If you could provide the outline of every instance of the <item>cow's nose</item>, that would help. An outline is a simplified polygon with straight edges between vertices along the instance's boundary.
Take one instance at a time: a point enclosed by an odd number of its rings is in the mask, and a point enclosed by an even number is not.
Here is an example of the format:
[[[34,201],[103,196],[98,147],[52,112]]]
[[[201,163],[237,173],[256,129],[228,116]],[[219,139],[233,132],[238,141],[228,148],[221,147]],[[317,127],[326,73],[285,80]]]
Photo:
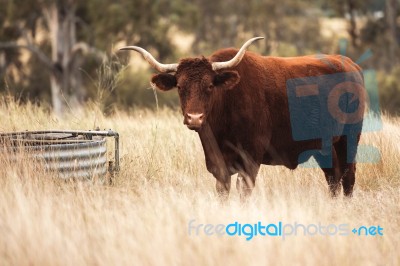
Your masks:
[[[186,113],[185,118],[184,124],[186,124],[187,125],[189,129],[198,129],[201,127],[204,120],[204,114],[202,113],[196,114]]]

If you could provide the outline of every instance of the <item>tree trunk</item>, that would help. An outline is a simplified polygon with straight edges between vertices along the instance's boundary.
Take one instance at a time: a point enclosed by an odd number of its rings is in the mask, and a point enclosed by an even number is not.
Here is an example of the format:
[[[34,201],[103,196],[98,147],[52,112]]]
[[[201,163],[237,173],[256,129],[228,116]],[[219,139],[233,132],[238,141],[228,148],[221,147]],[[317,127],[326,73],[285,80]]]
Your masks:
[[[50,35],[51,41],[51,59],[55,68],[55,70],[50,73],[51,95],[53,111],[57,116],[61,116],[65,108],[65,103],[62,98],[63,89],[63,84],[62,80],[63,70],[61,62],[62,58],[62,53],[60,53],[61,47],[59,35],[60,30],[58,9],[55,3],[53,3],[44,11],[45,15],[46,22],[49,28]]]
[[[349,15],[350,19],[350,26],[348,30],[351,40],[353,47],[358,47],[358,36],[357,32],[356,15],[355,13],[356,9],[356,5],[355,0],[348,0],[347,2]]]
[[[398,4],[397,0],[386,0],[386,20],[389,30],[389,51],[391,60],[390,61],[390,68],[391,68],[396,64],[398,63],[398,59],[396,55],[397,50],[398,52],[397,33],[396,16],[397,14]]]
[[[52,98],[52,103],[55,115],[62,115],[66,106],[73,107],[81,105],[84,97],[84,92],[82,88],[81,75],[79,71],[79,67],[82,62],[75,57],[76,53],[74,49],[76,44],[75,6],[72,0],[62,4],[51,3],[44,12],[47,25],[48,25],[51,38],[51,50],[52,48],[51,58],[56,70],[50,73],[50,79]]]

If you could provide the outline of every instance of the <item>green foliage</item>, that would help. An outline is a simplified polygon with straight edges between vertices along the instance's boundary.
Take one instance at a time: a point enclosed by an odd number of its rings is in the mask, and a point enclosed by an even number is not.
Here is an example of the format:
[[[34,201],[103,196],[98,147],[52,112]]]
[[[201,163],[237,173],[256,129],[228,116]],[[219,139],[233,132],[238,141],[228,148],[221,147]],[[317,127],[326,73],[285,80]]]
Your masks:
[[[400,115],[400,66],[396,66],[398,67],[393,68],[390,72],[382,71],[378,73],[378,83],[380,95],[380,101],[384,111],[386,111],[396,115]]]
[[[174,32],[184,33],[195,38],[190,51],[184,52],[186,56],[208,55],[217,49],[224,47],[239,46],[249,37],[258,36],[266,37],[265,42],[259,42],[251,48],[265,55],[288,56],[332,52],[332,47],[336,46],[337,39],[327,39],[321,36],[321,19],[336,16],[346,17],[351,9],[357,18],[363,18],[366,23],[356,24],[356,34],[351,38],[358,38],[347,50],[347,55],[356,60],[367,48],[373,51],[374,56],[362,64],[362,68],[371,68],[379,71],[379,84],[381,88],[381,99],[385,109],[396,113],[400,108],[400,104],[397,98],[400,77],[396,59],[400,58],[399,39],[394,40],[385,13],[383,18],[378,19],[372,16],[372,11],[386,11],[388,2],[377,0],[344,0],[336,1],[320,0],[316,1],[306,0],[261,0],[237,1],[231,0],[221,1],[199,0],[188,1],[180,0],[118,0],[114,1],[100,0],[79,1],[75,0],[35,0],[31,1],[13,0],[0,0],[0,42],[27,40],[33,44],[47,56],[51,55],[50,38],[46,34],[47,26],[44,22],[44,8],[54,3],[74,6],[76,20],[76,39],[105,54],[111,54],[122,44],[141,46],[150,51],[158,60],[168,62],[177,62],[181,53],[174,45]],[[154,93],[149,84],[151,74],[150,70],[134,70],[126,68],[128,55],[109,56],[106,61],[89,53],[81,53],[80,71],[85,92],[85,100],[99,103],[105,111],[110,110],[115,106],[126,108],[134,106],[142,106],[154,108],[156,104]],[[0,93],[10,93],[22,101],[28,100],[49,102],[51,98],[50,91],[49,73],[34,54],[28,61],[22,51],[18,49],[0,50]],[[176,92],[158,93],[159,105],[177,106],[178,100]],[[399,3],[395,16],[399,17]],[[399,26],[396,33],[400,34]]]
[[[113,45],[120,41],[125,41],[129,44],[133,43],[136,45],[148,47],[148,49],[153,48],[157,51],[159,59],[164,59],[173,54],[173,48],[170,40],[167,35],[170,24],[169,14],[171,11],[171,5],[170,1],[164,0],[153,1],[147,0],[115,1],[111,2],[106,0],[90,0],[82,2],[77,11],[77,16],[81,17],[84,22],[82,26],[82,37],[88,39],[95,46],[104,50],[109,50],[114,49]]]
[[[121,83],[118,89],[118,94],[116,98],[116,103],[123,106],[132,107],[140,107],[140,106],[153,109],[157,108],[157,103],[160,107],[165,106],[172,107],[176,107],[178,102],[177,92],[175,90],[167,92],[163,92],[157,91],[151,87],[149,82],[152,74],[145,70],[141,70],[131,71],[128,67],[121,76]]]
[[[83,68],[93,70],[90,72],[85,72],[85,86],[87,90],[87,100],[94,102],[99,107],[107,113],[111,113],[116,107],[127,109],[139,107],[143,107],[151,109],[156,109],[158,104],[159,107],[168,107],[173,108],[177,106],[179,100],[176,92],[169,92],[165,93],[158,91],[154,91],[149,82],[152,75],[149,69],[133,69],[124,59],[114,54],[108,56],[108,60],[100,63],[94,57],[86,63]]]

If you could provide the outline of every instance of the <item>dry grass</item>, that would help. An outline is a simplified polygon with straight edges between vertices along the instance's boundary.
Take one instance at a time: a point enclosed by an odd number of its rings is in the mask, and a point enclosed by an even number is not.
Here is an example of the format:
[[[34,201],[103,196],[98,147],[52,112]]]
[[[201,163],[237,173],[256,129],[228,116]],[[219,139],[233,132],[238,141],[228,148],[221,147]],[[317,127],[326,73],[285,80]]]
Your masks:
[[[237,192],[233,184],[229,204],[221,207],[216,198],[214,178],[206,170],[200,142],[196,134],[183,127],[180,114],[163,109],[158,113],[138,111],[129,114],[120,112],[108,118],[104,117],[95,106],[69,114],[62,120],[53,118],[42,109],[30,105],[18,106],[12,102],[3,102],[0,108],[0,131],[52,129],[91,129],[95,127],[111,128],[121,134],[122,169],[113,186],[85,183],[63,182],[53,179],[41,169],[33,169],[28,162],[16,166],[3,159],[0,171],[0,264],[7,265],[197,265],[400,265],[400,165],[400,120],[386,117],[383,131],[365,134],[362,141],[379,148],[382,154],[382,161],[376,164],[359,164],[354,199],[348,200],[343,198],[331,199],[328,194],[327,185],[320,170],[300,168],[294,171],[279,167],[262,167],[251,202],[244,206],[240,205]],[[384,228],[384,236],[305,236],[289,237],[284,240],[278,237],[256,237],[249,241],[242,237],[188,235],[188,224],[191,219],[196,219],[196,223],[229,223],[237,220],[244,223],[266,222],[341,224],[347,223],[351,226],[378,225]]]

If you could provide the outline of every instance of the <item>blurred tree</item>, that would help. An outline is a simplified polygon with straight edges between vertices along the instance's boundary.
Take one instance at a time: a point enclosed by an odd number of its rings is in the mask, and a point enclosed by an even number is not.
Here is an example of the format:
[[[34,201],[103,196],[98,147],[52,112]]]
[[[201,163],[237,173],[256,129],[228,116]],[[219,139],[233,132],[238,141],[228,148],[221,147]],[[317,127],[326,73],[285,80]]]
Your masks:
[[[174,50],[170,40],[167,36],[171,24],[170,13],[173,4],[166,0],[151,1],[135,0],[121,0],[117,1],[97,0],[80,1],[74,0],[35,0],[27,2],[20,0],[1,0],[0,13],[6,16],[0,16],[1,29],[0,34],[0,73],[4,79],[6,69],[13,67],[18,70],[18,78],[28,82],[23,82],[26,87],[33,88],[34,84],[29,85],[29,69],[38,68],[47,69],[50,82],[42,82],[43,86],[50,84],[50,92],[54,113],[62,114],[66,104],[72,106],[79,105],[89,96],[95,95],[97,89],[87,90],[95,85],[92,80],[97,78],[98,69],[102,62],[97,59],[105,60],[105,51],[113,52],[113,45],[121,41],[131,44],[139,45],[151,50],[162,60],[172,55]],[[30,51],[38,63],[33,60],[26,62],[21,61],[21,48]],[[8,74],[8,80],[18,81],[17,75]],[[89,81],[82,78],[83,73],[90,77]],[[82,71],[83,66],[89,67]]]
[[[308,0],[282,0],[278,2],[271,0],[259,0],[239,1],[229,0],[223,1],[201,0],[193,0],[187,7],[188,12],[183,14],[178,22],[179,27],[195,35],[195,40],[193,46],[194,52],[198,54],[207,54],[218,48],[234,46],[238,46],[242,44],[244,40],[254,36],[263,36],[267,38],[264,44],[260,43],[258,44],[260,52],[273,53],[282,52],[282,55],[293,55],[300,53],[308,52],[306,47],[310,50],[320,49],[323,41],[320,35],[318,18]],[[279,49],[279,45],[286,47],[292,47],[293,49]],[[295,52],[287,52],[290,50]]]
[[[100,0],[87,0],[77,11],[78,16],[84,19],[84,24],[82,24],[82,33],[89,39],[91,44],[96,47],[103,50],[111,50],[116,43],[123,41],[127,44],[133,44],[145,47],[148,49],[155,49],[158,57],[162,60],[173,54],[174,50],[170,40],[167,36],[171,23],[172,1],[164,0],[150,1],[152,0],[120,0],[116,1]]]
[[[82,38],[86,38],[87,42],[101,50],[109,51],[108,61],[99,67],[96,61],[90,60],[84,66],[87,76],[92,77],[85,85],[89,96],[102,106],[108,113],[115,106],[129,107],[134,106],[151,107],[155,106],[154,92],[148,89],[151,69],[145,70],[129,68],[125,70],[126,59],[131,56],[140,57],[126,52],[114,54],[116,46],[131,45],[138,45],[148,50],[160,61],[176,61],[176,50],[169,36],[170,30],[180,18],[178,14],[185,8],[185,1],[182,1],[183,5],[178,5],[177,1],[159,0],[155,1],[143,0],[120,0],[111,2],[106,0],[89,0],[77,9],[77,13],[80,18],[84,19],[84,23],[80,23]],[[160,105],[173,106],[177,101],[176,95],[171,100],[171,94],[161,94],[158,98]],[[104,71],[107,67],[112,70],[107,76]],[[121,82],[117,81],[118,77],[122,77]]]
[[[14,35],[11,41],[4,41],[0,43],[0,49],[26,49],[34,54],[48,71],[50,82],[51,96],[53,111],[58,115],[62,115],[66,103],[73,106],[80,105],[83,101],[85,96],[85,92],[82,86],[81,74],[79,69],[82,64],[83,60],[82,54],[90,52],[97,51],[83,42],[78,42],[76,36],[76,18],[75,13],[77,5],[77,1],[72,0],[58,1],[48,1],[42,0],[30,1],[30,5],[24,1],[10,1],[4,5],[6,17],[2,22],[12,28]],[[49,44],[51,49],[50,56],[45,49],[36,36],[38,30],[47,30],[47,36],[40,36],[45,38],[44,44]]]
[[[356,49],[359,45],[359,40],[358,31],[359,31],[356,20],[357,15],[361,13],[365,13],[370,5],[374,0],[341,0],[333,1],[325,0],[325,6],[332,8],[337,15],[342,16],[347,18],[349,22],[348,33],[350,37],[352,46]]]
[[[340,0],[336,1],[320,0],[320,6],[331,8],[337,15],[345,17],[349,20],[349,35],[353,46],[353,50],[359,50],[369,48],[373,49],[375,62],[369,63],[373,67],[378,69],[383,67],[388,70],[399,63],[399,45],[400,41],[398,20],[400,13],[400,8],[399,0]],[[360,18],[367,19],[364,23]],[[360,23],[357,26],[357,18]]]
[[[336,41],[322,38],[320,23],[322,17],[338,15],[349,18],[349,32],[353,45],[358,45],[357,51],[349,46],[347,54],[356,59],[362,49],[371,48],[375,59],[364,62],[363,66],[389,70],[399,62],[399,32],[398,28],[399,0],[340,0],[336,1],[320,0],[250,0],[246,1],[182,0],[88,0],[84,1],[72,0],[0,0],[0,78],[5,85],[0,87],[0,91],[11,90],[18,97],[51,101],[56,112],[61,113],[66,104],[77,105],[91,99],[100,102],[105,110],[110,104],[155,106],[152,90],[146,90],[152,70],[123,71],[128,53],[113,53],[120,45],[137,45],[145,48],[161,61],[177,61],[182,52],[173,46],[181,40],[174,35],[185,33],[195,39],[189,55],[208,55],[216,49],[231,46],[239,47],[244,41],[253,36],[263,36],[267,39],[251,48],[263,54],[287,56],[329,51]],[[176,94],[160,94],[159,101],[171,105],[177,102]],[[382,11],[381,17],[372,15],[374,11]],[[116,81],[117,77],[123,77],[123,82]],[[28,57],[23,50],[31,51]]]
[[[394,115],[400,115],[400,78],[399,80],[400,74],[400,66],[396,66],[390,71],[378,71],[378,84],[380,92],[380,102],[383,110],[388,112]]]
[[[391,68],[395,65],[399,63],[398,51],[399,49],[399,43],[400,39],[397,32],[398,32],[397,18],[399,15],[399,5],[400,7],[398,0],[386,0],[386,2],[385,15],[388,27],[389,43],[389,47],[391,62]]]

